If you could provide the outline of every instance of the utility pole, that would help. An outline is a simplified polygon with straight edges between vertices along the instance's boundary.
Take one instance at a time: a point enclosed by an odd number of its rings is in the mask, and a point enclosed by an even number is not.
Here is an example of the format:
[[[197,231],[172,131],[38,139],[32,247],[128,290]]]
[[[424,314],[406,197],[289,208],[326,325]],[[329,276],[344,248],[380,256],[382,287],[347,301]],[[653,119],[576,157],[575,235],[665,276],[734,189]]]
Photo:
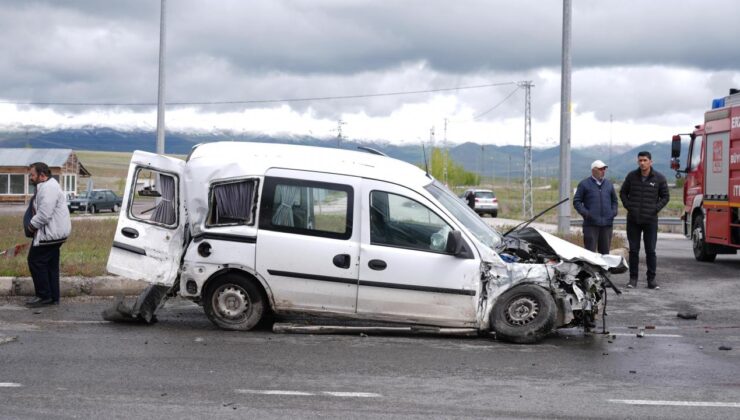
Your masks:
[[[530,81],[524,81],[517,84],[525,89],[525,112],[524,143],[524,172],[523,187],[522,210],[522,215],[525,219],[533,217],[534,213],[533,209],[532,176],[532,154],[531,131],[531,87],[535,85]]]
[[[164,105],[165,97],[165,68],[166,24],[166,0],[161,0],[160,29],[159,64],[158,95],[157,120],[156,153],[160,154],[164,154],[165,150],[165,109]]]
[[[511,155],[508,155],[508,163],[507,182],[507,189],[510,188],[511,172]]]
[[[347,124],[347,123],[343,121],[340,119],[339,121],[338,119],[337,132],[337,148],[341,148],[340,147],[343,137],[342,130],[342,126]]]
[[[571,17],[572,6],[571,0],[563,0],[563,21],[561,94],[560,144],[560,200],[570,198],[571,182],[571,169],[570,154],[571,132]],[[563,234],[570,232],[570,225],[571,203],[567,202],[558,206],[558,232]]]
[[[433,177],[433,154],[435,143],[435,128],[433,125],[430,129],[430,136],[429,140],[430,146],[430,150],[428,159],[429,165],[429,171],[432,175]]]
[[[613,117],[611,113],[610,116],[610,120],[609,118],[610,123],[609,130],[609,151],[607,165],[612,165],[612,127]]]
[[[444,120],[444,160],[443,175],[444,185],[448,185],[449,180],[448,179],[448,158],[449,152],[447,140],[447,126],[448,120],[446,117]]]
[[[484,145],[481,145],[481,163],[480,172],[481,186],[482,184],[483,178],[485,174],[485,152]]]

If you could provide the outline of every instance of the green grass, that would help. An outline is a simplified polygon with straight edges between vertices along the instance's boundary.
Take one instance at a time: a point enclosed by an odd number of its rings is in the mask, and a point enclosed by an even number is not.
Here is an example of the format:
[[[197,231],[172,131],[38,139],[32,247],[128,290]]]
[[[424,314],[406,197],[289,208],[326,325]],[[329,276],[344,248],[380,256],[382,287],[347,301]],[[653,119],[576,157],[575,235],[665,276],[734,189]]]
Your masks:
[[[96,276],[106,274],[105,266],[112,243],[117,221],[116,219],[85,218],[87,219],[73,219],[72,224],[72,233],[70,237],[61,249],[60,268],[63,276]],[[30,244],[31,240],[24,237],[22,227],[22,215],[0,215],[0,250],[4,250],[19,244]],[[0,256],[0,276],[30,276],[26,262],[27,250],[12,258]]]
[[[522,207],[522,189],[521,180],[512,181],[507,185],[506,180],[495,179],[477,187],[492,189],[498,198],[499,206],[498,217],[523,220]],[[559,189],[555,180],[538,179],[533,181],[533,203],[534,215],[553,205],[559,201]],[[667,206],[660,213],[660,217],[680,217],[683,211],[682,188],[670,188],[670,200]],[[537,222],[555,224],[557,223],[557,209],[552,209],[537,220]],[[572,206],[572,200],[568,202],[571,210],[571,219],[577,219],[581,218]],[[619,201],[618,217],[625,217],[627,212]],[[467,187],[462,186],[452,188],[456,195],[462,193]],[[574,182],[573,189],[578,184]]]

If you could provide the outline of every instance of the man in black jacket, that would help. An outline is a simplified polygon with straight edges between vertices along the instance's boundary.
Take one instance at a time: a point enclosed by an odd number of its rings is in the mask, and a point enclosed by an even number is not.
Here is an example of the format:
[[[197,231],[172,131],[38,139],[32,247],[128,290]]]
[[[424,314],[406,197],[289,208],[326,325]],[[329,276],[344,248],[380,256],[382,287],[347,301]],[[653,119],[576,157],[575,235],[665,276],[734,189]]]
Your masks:
[[[663,207],[667,204],[670,198],[666,179],[663,175],[652,168],[651,154],[647,151],[642,151],[637,154],[639,168],[628,173],[621,188],[620,197],[623,205],[627,211],[627,236],[629,244],[629,263],[630,279],[627,288],[633,288],[637,286],[639,262],[640,240],[642,235],[644,243],[647,267],[647,283],[649,289],[660,289],[655,279],[657,262],[655,250],[657,240],[658,214]]]

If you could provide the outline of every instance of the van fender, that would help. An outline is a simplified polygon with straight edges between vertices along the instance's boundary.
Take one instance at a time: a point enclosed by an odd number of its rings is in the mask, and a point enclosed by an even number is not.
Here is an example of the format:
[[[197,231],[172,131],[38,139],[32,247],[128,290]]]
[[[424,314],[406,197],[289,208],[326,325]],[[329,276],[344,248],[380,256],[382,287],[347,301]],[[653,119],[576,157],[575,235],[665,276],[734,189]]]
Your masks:
[[[491,313],[500,296],[509,290],[520,285],[531,284],[541,287],[553,296],[557,303],[556,291],[549,281],[555,274],[549,272],[550,268],[542,264],[525,264],[511,263],[504,266],[494,266],[482,271],[481,276],[482,289],[479,298],[478,313],[477,320],[480,331],[491,331]],[[558,304],[558,311],[562,307]]]
[[[268,300],[271,309],[275,307],[274,297],[269,285],[261,275],[246,266],[233,264],[226,264],[224,267],[212,273],[202,285],[199,296],[202,300],[203,294],[203,290],[206,290],[210,282],[226,274],[230,273],[237,274],[255,281],[259,284]]]

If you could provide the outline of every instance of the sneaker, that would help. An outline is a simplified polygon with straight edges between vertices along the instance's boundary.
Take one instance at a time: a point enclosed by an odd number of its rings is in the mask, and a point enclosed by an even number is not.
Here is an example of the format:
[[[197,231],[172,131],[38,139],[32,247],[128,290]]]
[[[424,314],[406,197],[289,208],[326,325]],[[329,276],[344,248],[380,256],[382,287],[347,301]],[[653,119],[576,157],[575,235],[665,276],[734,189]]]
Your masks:
[[[658,290],[661,288],[656,283],[652,283],[647,286],[649,289]]]
[[[631,289],[635,288],[636,287],[631,284],[633,283],[628,283],[626,286],[626,288]]]
[[[636,278],[634,279],[630,279],[630,280],[626,287],[631,289],[632,288],[636,288],[637,286],[637,280]]]

